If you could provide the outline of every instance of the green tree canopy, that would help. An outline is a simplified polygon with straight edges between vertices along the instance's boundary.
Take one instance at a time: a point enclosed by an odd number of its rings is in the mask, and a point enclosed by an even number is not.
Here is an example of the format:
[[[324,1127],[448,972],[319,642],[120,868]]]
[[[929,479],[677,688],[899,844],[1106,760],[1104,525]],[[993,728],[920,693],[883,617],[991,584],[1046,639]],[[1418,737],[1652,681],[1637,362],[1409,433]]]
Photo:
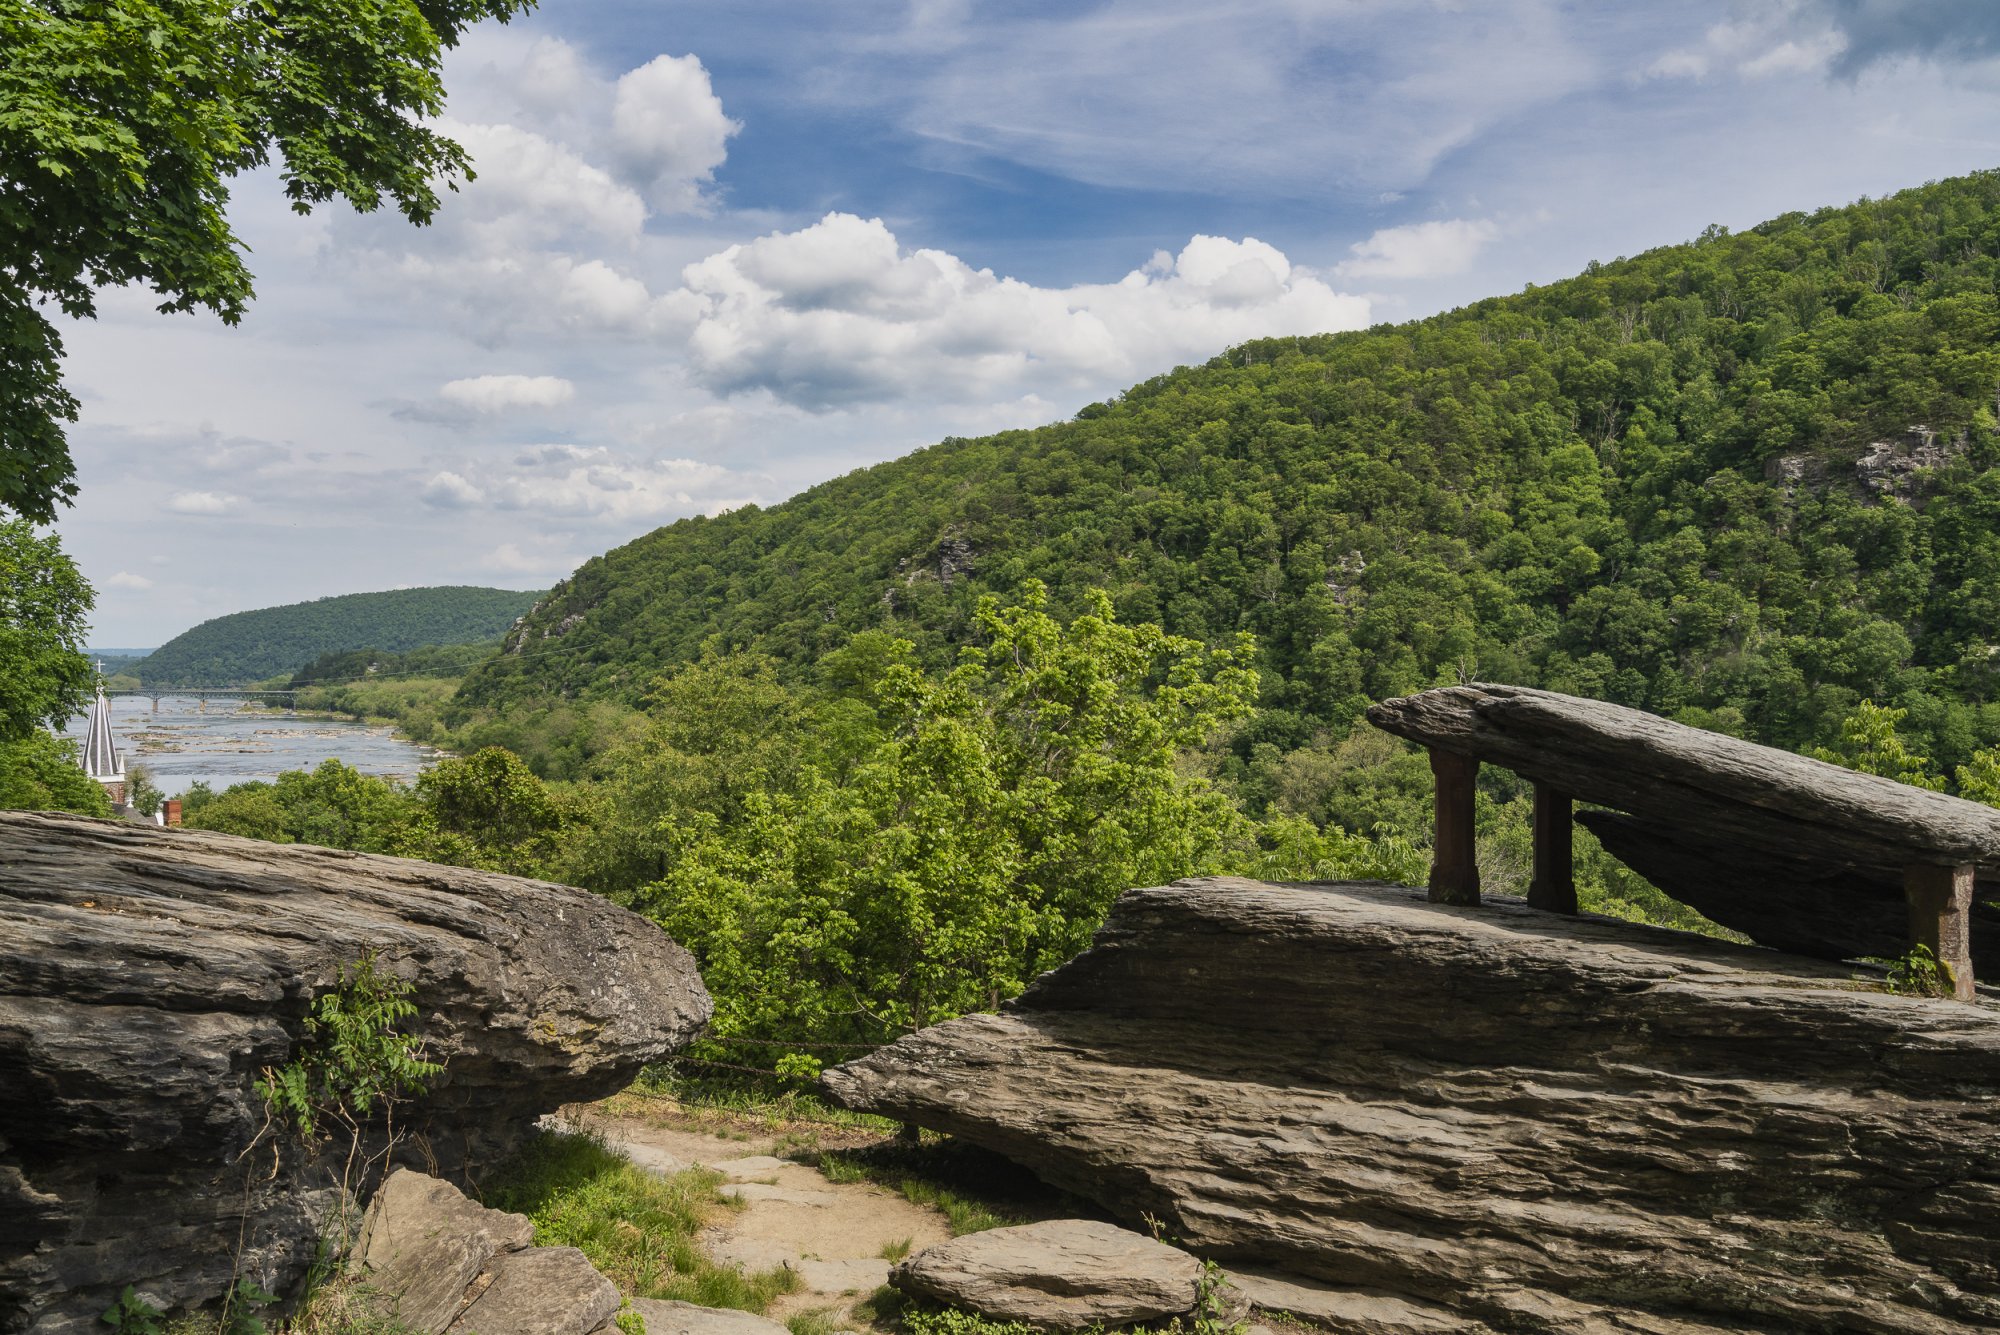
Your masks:
[[[1121,625],[1102,596],[1065,627],[1047,612],[1045,590],[1031,582],[1020,605],[1003,609],[990,598],[977,609],[980,639],[948,674],[928,674],[908,662],[910,647],[868,643],[855,657],[854,699],[872,703],[873,726],[848,730],[859,751],[787,766],[774,754],[747,793],[687,790],[697,804],[659,816],[666,875],[619,897],[650,913],[695,952],[717,998],[716,1034],[727,1040],[876,1041],[970,1010],[989,1008],[1083,946],[1118,892],[1218,867],[1251,837],[1228,796],[1177,766],[1179,754],[1250,710],[1257,686],[1247,637],[1215,651],[1147,625]],[[774,688],[756,669],[731,683],[712,657],[693,669],[700,694],[743,703]],[[760,752],[747,718],[724,725]],[[720,739],[686,738],[697,751]]]
[[[82,709],[90,697],[92,671],[81,651],[86,617],[93,603],[90,589],[52,535],[38,537],[26,520],[0,521],[0,742],[21,741],[45,727],[58,730]]]
[[[332,678],[431,670],[449,659],[444,648],[495,640],[537,599],[534,593],[469,586],[439,586],[342,595],[228,614],[205,621],[165,642],[133,668],[146,686],[246,684],[312,665],[318,672],[301,672],[292,679],[295,686]],[[404,663],[382,658],[433,645],[433,653]]]
[[[472,175],[464,150],[423,123],[443,110],[440,58],[469,25],[487,16],[505,21],[535,0],[17,0],[0,7],[0,506],[45,523],[76,490],[63,424],[76,419],[78,404],[60,382],[61,337],[41,309],[50,303],[70,317],[93,316],[96,288],[141,283],[159,293],[163,313],[208,308],[230,324],[238,321],[253,290],[242,247],[226,217],[229,178],[280,157],[286,194],[301,213],[339,196],[365,212],[390,201],[414,223],[428,222],[438,205],[437,187]]]

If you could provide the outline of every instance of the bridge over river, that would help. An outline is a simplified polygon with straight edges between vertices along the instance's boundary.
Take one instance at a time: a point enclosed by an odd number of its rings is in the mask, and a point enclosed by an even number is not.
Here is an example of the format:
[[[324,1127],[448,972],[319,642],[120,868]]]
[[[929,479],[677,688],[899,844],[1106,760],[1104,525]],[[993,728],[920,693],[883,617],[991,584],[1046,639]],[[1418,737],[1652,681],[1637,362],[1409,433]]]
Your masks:
[[[281,698],[290,706],[299,692],[295,690],[232,686],[197,686],[119,689],[105,691],[108,697],[124,697],[147,698],[151,700],[153,712],[157,713],[162,698],[195,698],[204,710],[209,699],[254,700]]]

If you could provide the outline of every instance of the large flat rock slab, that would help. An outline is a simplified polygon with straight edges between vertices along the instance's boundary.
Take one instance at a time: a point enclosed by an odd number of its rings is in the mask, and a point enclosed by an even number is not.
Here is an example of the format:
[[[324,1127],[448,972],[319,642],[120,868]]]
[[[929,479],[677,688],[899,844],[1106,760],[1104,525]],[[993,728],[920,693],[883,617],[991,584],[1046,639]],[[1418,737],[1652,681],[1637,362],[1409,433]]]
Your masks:
[[[1367,716],[1373,725],[1417,743],[1499,764],[1569,794],[1674,827],[1694,839],[1710,838],[1758,847],[1808,863],[1866,868],[1895,878],[1911,862],[2000,866],[2000,810],[1732,737],[1690,727],[1628,707],[1523,687],[1482,683],[1433,690],[1372,705]]]
[[[787,1326],[745,1311],[707,1307],[680,1301],[634,1298],[628,1306],[638,1313],[644,1324],[644,1335],[787,1335]]]
[[[2000,1325],[2000,1005],[1892,996],[1855,982],[1837,965],[1607,920],[1558,916],[1502,900],[1471,909],[1428,904],[1421,891],[1373,885],[1277,886],[1223,878],[1134,891],[1122,896],[1092,948],[997,1014],[966,1017],[913,1035],[824,1077],[839,1102],[958,1135],[1006,1155],[1138,1226],[1149,1212],[1196,1252],[1346,1288],[1381,1318],[1376,1328],[1705,1331],[1957,1332]]]
[[[0,1329],[83,1335],[126,1286],[169,1310],[218,1299],[240,1275],[283,1292],[313,1259],[321,1225],[338,1211],[340,1167],[288,1151],[274,1176],[268,1144],[244,1157],[267,1120],[253,1081],[293,1057],[309,1005],[363,954],[414,986],[415,1026],[444,1073],[398,1117],[447,1176],[495,1157],[558,1105],[606,1096],[699,1032],[711,1009],[691,956],[648,921],[583,890],[520,878],[392,858],[41,813],[0,812]]]

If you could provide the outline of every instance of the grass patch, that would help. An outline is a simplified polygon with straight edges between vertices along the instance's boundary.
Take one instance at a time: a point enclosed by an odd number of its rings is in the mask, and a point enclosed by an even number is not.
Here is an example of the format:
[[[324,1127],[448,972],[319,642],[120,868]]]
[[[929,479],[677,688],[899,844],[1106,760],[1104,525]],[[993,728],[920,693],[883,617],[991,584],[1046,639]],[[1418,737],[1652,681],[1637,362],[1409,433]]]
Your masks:
[[[1000,1321],[957,1309],[911,1304],[900,1312],[900,1325],[911,1335],[1042,1335],[1036,1327],[1020,1322]]]
[[[913,1239],[907,1238],[887,1243],[881,1248],[880,1257],[891,1262],[898,1262],[909,1256],[913,1246]]]
[[[872,1293],[853,1304],[849,1314],[852,1321],[864,1326],[893,1327],[910,1301],[907,1295],[892,1286],[885,1284],[880,1286]]]
[[[813,1308],[796,1314],[786,1320],[786,1325],[791,1335],[831,1335],[844,1328],[839,1324],[834,1308]]]
[[[850,1153],[829,1152],[820,1156],[817,1166],[822,1175],[834,1184],[851,1184],[870,1180],[870,1170]]]
[[[1024,1222],[1019,1218],[999,1213],[948,1188],[919,1178],[905,1177],[898,1186],[902,1193],[911,1203],[937,1208],[945,1214],[948,1228],[954,1237]]]
[[[291,1335],[422,1335],[416,1328],[404,1324],[395,1317],[392,1303],[376,1294],[355,1275],[343,1274],[311,1289],[305,1301],[284,1329]]]
[[[728,1203],[715,1191],[722,1175],[698,1168],[664,1177],[644,1171],[591,1136],[541,1131],[481,1187],[487,1205],[524,1214],[534,1222],[539,1246],[575,1246],[626,1295],[675,1300],[761,1313],[776,1296],[796,1290],[800,1282],[795,1272],[782,1268],[751,1274],[707,1260],[693,1239],[708,1216]]]
[[[376,1293],[355,1274],[341,1273],[323,1282],[310,1284],[298,1309],[287,1319],[275,1318],[261,1301],[236,1309],[212,1308],[167,1319],[142,1304],[119,1322],[107,1313],[103,1323],[129,1335],[154,1332],[158,1335],[248,1335],[252,1332],[274,1331],[286,1335],[422,1335],[421,1331],[396,1319],[393,1302]]]
[[[851,1111],[830,1103],[788,1081],[773,1076],[770,1082],[753,1082],[749,1079],[724,1081],[687,1074],[668,1064],[646,1067],[628,1093],[672,1100],[685,1113],[698,1116],[704,1112],[719,1115],[717,1120],[747,1123],[761,1131],[779,1133],[800,1125],[891,1134],[898,1129],[899,1123],[876,1115]]]
[[[678,1076],[669,1065],[648,1068],[631,1087],[593,1106],[597,1114],[736,1140],[763,1140],[779,1155],[805,1159],[820,1151],[869,1143],[894,1133],[899,1125],[887,1119],[836,1108],[798,1088],[720,1082]]]
[[[863,1154],[855,1152],[831,1152],[820,1155],[817,1167],[834,1184],[871,1181],[898,1191],[912,1203],[937,1209],[946,1216],[948,1229],[954,1237],[1022,1222],[961,1194],[950,1187],[895,1166],[870,1163]]]

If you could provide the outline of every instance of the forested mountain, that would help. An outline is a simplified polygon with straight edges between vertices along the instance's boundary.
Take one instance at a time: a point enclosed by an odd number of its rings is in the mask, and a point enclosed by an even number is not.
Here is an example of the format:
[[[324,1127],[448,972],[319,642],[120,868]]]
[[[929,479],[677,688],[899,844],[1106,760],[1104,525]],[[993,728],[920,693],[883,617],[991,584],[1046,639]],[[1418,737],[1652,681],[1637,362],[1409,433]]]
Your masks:
[[[1060,425],[940,445],[827,483],[780,505],[679,522],[588,562],[552,592],[460,695],[485,707],[564,697],[636,700],[660,669],[692,660],[708,638],[765,652],[796,673],[861,628],[895,628],[936,662],[972,633],[975,598],[1045,580],[1059,612],[1077,608],[1087,587],[1107,589],[1121,617],[1212,642],[1247,629],[1262,647],[1263,711],[1247,736],[1287,747],[1377,698],[1464,676],[1538,685],[1625,702],[1792,747],[1830,738],[1861,697],[1908,708],[1907,728],[1945,765],[2000,737],[2000,710],[1989,703],[2000,658],[2000,481],[1995,413],[2000,374],[2000,175],[1989,173],[1765,224],[1590,267],[1578,277],[1404,325],[1331,336],[1260,341],[1147,382]]]
[[[447,586],[346,595],[232,614],[207,621],[173,638],[135,666],[145,686],[241,684],[296,670],[325,654],[362,648],[394,653],[429,645],[473,644],[495,639],[536,602],[536,593],[467,586]]]

